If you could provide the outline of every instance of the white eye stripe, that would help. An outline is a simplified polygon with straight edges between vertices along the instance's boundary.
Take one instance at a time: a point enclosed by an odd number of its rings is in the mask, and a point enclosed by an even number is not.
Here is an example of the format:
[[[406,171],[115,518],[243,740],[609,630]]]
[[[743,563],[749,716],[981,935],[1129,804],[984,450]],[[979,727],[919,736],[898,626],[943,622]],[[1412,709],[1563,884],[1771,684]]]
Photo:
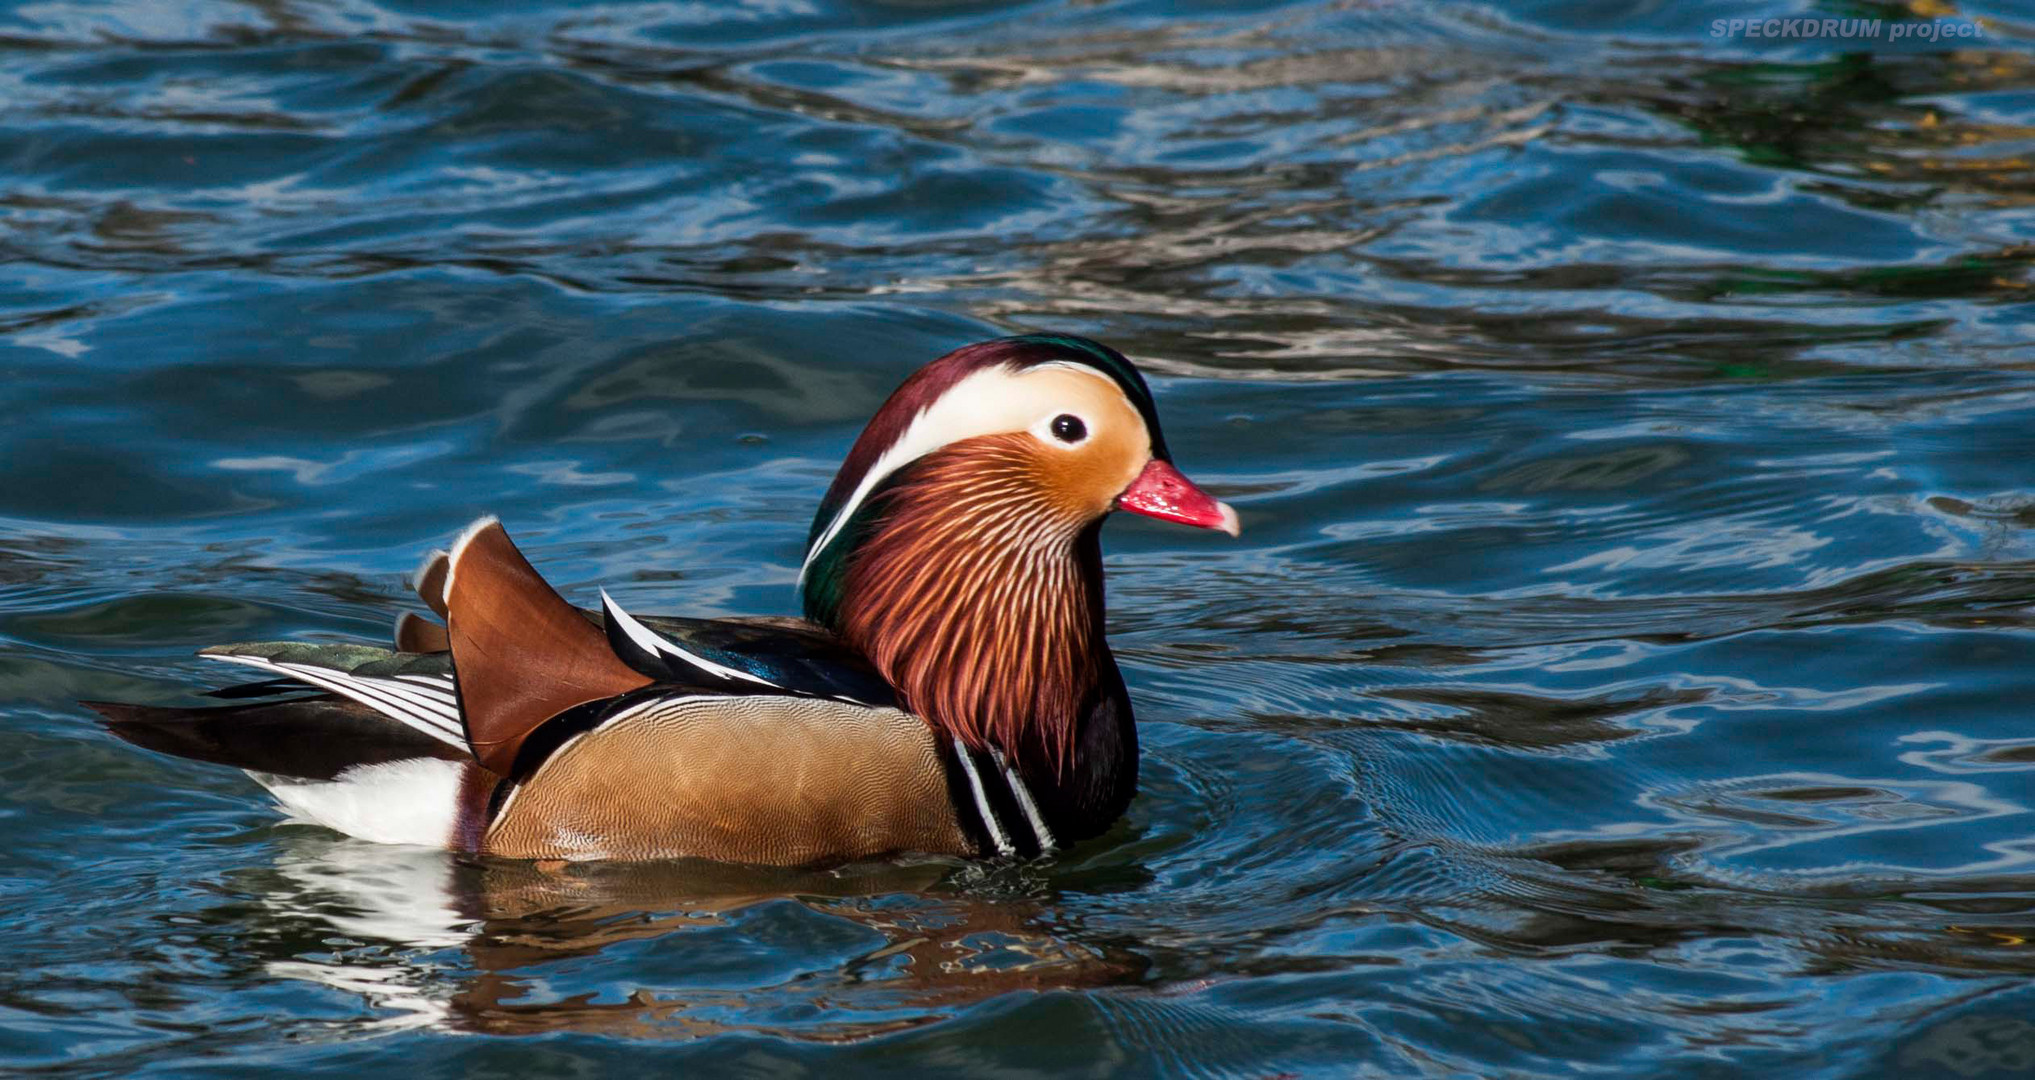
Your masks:
[[[1024,430],[1036,431],[1044,441],[1064,448],[1068,445],[1050,436],[1051,419],[1069,411],[1054,388],[1022,378],[1044,370],[1063,369],[1082,372],[1100,380],[1104,377],[1079,364],[1055,360],[1018,370],[1006,364],[985,368],[958,381],[912,420],[902,436],[880,455],[805,554],[799,577],[801,587],[814,560],[834,541],[874,489],[898,469],[949,444],[977,436]]]

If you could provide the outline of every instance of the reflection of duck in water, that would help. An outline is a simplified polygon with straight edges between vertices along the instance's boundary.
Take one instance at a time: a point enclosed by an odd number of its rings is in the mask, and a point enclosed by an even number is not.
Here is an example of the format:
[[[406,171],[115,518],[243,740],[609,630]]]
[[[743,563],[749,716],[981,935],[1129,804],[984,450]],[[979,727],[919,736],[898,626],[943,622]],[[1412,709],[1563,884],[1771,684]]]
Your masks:
[[[534,859],[706,858],[792,867],[909,851],[968,856],[1033,852],[1096,835],[1122,813],[1136,786],[1137,742],[1124,685],[1104,638],[1099,526],[1116,509],[1235,533],[1236,515],[1173,469],[1145,381],[1119,353],[1081,338],[1026,335],[960,348],[917,372],[891,396],[858,439],[816,515],[800,583],[806,620],[634,619],[605,597],[599,615],[575,610],[544,583],[493,519],[482,519],[420,573],[420,592],[447,624],[408,617],[398,626],[398,650],[278,642],[223,646],[205,653],[276,677],[219,694],[260,700],[205,710],[96,704],[116,733],[145,747],[248,769],[295,814],[363,838]]]
[[[284,940],[351,940],[357,948],[323,948],[315,958],[293,950],[268,962],[268,971],[360,994],[386,1014],[377,1027],[427,1026],[508,1034],[566,1030],[670,1038],[743,1030],[821,1042],[860,1038],[932,1022],[953,1009],[1009,992],[1137,983],[1146,961],[1121,947],[1091,943],[1043,920],[1041,906],[1028,900],[987,898],[941,887],[978,872],[948,860],[854,864],[824,871],[739,866],[695,860],[620,863],[465,859],[305,835],[285,842],[263,902],[293,927]],[[639,957],[627,967],[630,986],[615,987],[612,967],[576,967],[575,960],[668,937],[683,944],[686,967],[660,986],[655,962]],[[767,936],[794,936],[755,969],[754,919]],[[979,892],[1005,893],[1018,868],[1004,867]],[[738,943],[722,937],[730,926],[743,927]],[[597,978],[597,990],[574,981]]]

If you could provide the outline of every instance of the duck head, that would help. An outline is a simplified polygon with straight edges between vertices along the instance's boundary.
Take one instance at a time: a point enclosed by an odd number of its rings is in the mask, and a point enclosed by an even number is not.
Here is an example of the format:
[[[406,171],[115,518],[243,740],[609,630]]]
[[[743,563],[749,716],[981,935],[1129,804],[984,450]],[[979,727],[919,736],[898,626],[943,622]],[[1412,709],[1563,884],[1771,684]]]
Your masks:
[[[909,377],[887,400],[853,446],[816,514],[799,583],[806,615],[866,654],[916,713],[977,750],[995,749],[1060,771],[1073,761],[1084,720],[1104,694],[1122,695],[1122,684],[1104,639],[1099,526],[1116,509],[1237,535],[1237,514],[1184,477],[1171,463],[1149,389],[1135,367],[1118,352],[1085,338],[1028,334],[970,345],[941,357]]]

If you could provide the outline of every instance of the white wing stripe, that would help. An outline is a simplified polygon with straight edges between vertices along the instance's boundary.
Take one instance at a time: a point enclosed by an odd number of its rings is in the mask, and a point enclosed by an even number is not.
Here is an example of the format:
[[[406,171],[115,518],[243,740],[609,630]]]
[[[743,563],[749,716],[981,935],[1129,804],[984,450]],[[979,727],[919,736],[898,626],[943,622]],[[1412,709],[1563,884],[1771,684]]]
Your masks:
[[[370,680],[329,670],[278,664],[277,668],[303,681],[326,688],[377,709],[385,714],[454,745],[464,747],[465,742],[457,728],[432,712],[424,711],[413,703],[396,696]]]
[[[777,684],[748,672],[716,663],[688,652],[645,626],[621,608],[603,589],[600,594],[606,616],[614,621],[636,645],[648,652],[676,657],[697,668],[722,679],[738,679],[781,690]]]
[[[423,688],[416,692],[421,693],[437,701],[452,711],[452,715],[457,716],[457,703],[456,690],[452,676],[446,675],[440,676],[405,674],[394,678]]]
[[[380,693],[369,679],[321,669],[308,669],[302,665],[287,665],[252,656],[215,655],[206,658],[236,663],[282,674],[347,697],[455,747],[466,748],[464,736],[457,730],[448,729],[443,719],[429,712],[420,711],[415,704],[385,693]]]
[[[349,688],[380,702],[385,710],[393,708],[448,734],[457,734],[459,721],[456,712],[449,715],[440,714],[438,705],[412,700],[386,681],[378,678],[357,676],[342,672],[296,663],[278,663],[277,668],[306,681],[320,680],[344,688]],[[368,705],[376,702],[363,700]]]
[[[387,715],[451,745],[464,748],[466,744],[459,731],[439,717],[364,681],[341,676],[335,677],[327,673],[295,672],[295,677],[312,684],[321,686],[375,708]]]
[[[456,705],[450,700],[401,686],[388,679],[331,673],[332,677],[363,683],[373,687],[377,691],[432,711],[456,727],[459,721]],[[328,670],[295,663],[282,663],[278,666],[303,674],[326,675]]]
[[[983,784],[967,747],[957,738],[952,741],[958,758],[967,776],[978,812],[985,825],[998,852],[1004,855],[1014,854],[1015,849],[989,805]]]
[[[456,712],[457,708],[456,690],[453,679],[450,675],[438,676],[404,674],[395,679],[423,688],[418,691],[439,701]]]

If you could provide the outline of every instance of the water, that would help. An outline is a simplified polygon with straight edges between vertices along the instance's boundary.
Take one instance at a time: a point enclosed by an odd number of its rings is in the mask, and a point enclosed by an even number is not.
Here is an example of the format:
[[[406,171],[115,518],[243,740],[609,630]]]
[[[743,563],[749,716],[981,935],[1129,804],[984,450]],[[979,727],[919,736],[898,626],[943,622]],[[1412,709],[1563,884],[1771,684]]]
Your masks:
[[[1900,5],[1256,3],[543,3],[141,0],[8,5],[0,28],[0,815],[1,1069],[29,1075],[578,1075],[643,1071],[1250,1076],[2005,1076],[2035,1065],[2035,334],[2035,14],[1927,3],[1916,14],[1983,21],[1984,40],[1720,39],[1716,17],[1904,15]],[[241,775],[139,752],[99,733],[75,698],[172,702],[221,676],[188,654],[209,642],[265,638],[378,639],[407,600],[402,574],[479,512],[501,513],[539,566],[580,601],[604,584],[641,612],[783,613],[812,507],[858,426],[908,370],[961,342],[1031,328],[1094,334],[1147,364],[1178,461],[1244,515],[1240,542],[1129,520],[1109,527],[1111,623],[1147,748],[1142,796],[1108,836],[1049,861],[996,867],[924,862],[788,874],[705,866],[536,868],[369,846],[278,818]]]

